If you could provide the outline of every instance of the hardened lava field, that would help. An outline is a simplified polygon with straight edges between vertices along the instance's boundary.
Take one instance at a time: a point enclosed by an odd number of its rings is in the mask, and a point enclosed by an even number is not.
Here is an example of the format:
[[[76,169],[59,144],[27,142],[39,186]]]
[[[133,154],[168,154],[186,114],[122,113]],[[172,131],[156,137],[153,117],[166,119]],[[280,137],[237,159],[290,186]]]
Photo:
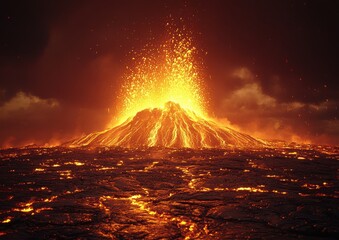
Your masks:
[[[164,149],[154,148],[130,150],[118,148],[33,148],[0,150],[0,173],[1,177],[0,200],[0,239],[244,239],[248,238],[253,239],[334,239],[339,237],[338,184],[338,148],[328,147],[307,147],[299,148],[295,146],[275,149],[271,148],[256,150],[220,150]]]

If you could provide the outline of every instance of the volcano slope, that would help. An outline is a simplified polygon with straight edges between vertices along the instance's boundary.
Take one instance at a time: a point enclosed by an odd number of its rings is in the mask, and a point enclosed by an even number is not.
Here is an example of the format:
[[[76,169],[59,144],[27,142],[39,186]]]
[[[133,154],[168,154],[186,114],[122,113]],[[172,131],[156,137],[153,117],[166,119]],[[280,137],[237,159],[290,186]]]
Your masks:
[[[155,146],[159,147],[182,148],[222,148],[235,146],[236,147],[257,147],[264,146],[265,143],[250,136],[226,127],[221,126],[214,122],[206,119],[189,110],[182,108],[180,105],[173,102],[167,102],[163,108],[146,109],[139,112],[132,118],[128,119],[122,124],[107,130],[93,133],[67,143],[64,145],[73,147],[84,146],[117,146],[130,148],[141,147],[151,147]]]

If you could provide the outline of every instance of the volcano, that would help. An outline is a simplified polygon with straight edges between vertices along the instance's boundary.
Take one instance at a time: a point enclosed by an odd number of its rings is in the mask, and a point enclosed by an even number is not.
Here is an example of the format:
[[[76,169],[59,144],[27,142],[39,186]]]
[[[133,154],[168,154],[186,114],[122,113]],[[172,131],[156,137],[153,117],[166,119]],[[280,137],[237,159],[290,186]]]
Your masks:
[[[192,148],[215,148],[238,147],[260,147],[265,145],[265,143],[246,134],[241,133],[227,127],[224,127],[212,121],[199,116],[194,112],[190,110],[182,108],[179,104],[170,101],[165,104],[163,108],[159,108],[145,109],[139,112],[133,117],[129,118],[121,124],[110,129],[104,131],[92,133],[65,144],[72,147],[85,146],[117,146],[129,148],[146,147]]]
[[[128,119],[124,122],[112,128],[99,132],[92,133],[70,142],[64,145],[72,147],[85,146],[118,146],[126,148],[153,147],[184,148],[198,149],[203,148],[216,148],[239,147],[249,148],[265,146],[265,143],[250,136],[221,125],[206,117],[206,90],[199,72],[199,65],[195,58],[197,49],[193,46],[191,33],[186,28],[180,29],[174,25],[166,24],[166,40],[159,46],[147,50],[135,58],[129,72],[125,75],[125,81],[117,102],[122,106],[118,106],[120,119]]]

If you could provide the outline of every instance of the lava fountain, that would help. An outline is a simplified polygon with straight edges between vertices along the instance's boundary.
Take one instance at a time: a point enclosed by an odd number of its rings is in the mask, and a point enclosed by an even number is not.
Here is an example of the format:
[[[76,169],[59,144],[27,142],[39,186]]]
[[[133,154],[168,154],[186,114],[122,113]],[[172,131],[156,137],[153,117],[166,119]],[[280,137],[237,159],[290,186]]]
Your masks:
[[[124,120],[134,115],[141,110],[149,108],[163,108],[167,102],[171,101],[202,116],[207,116],[206,111],[206,104],[204,82],[201,80],[200,73],[201,64],[196,60],[198,56],[198,51],[193,45],[192,33],[188,31],[185,27],[179,28],[167,22],[166,27],[165,40],[156,46],[149,44],[138,53],[132,52],[133,54],[131,67],[127,67],[127,71],[125,75],[125,80],[119,98],[122,103],[121,110],[120,119]]]
[[[193,46],[192,35],[185,27],[180,29],[171,24],[166,24],[166,40],[157,47],[149,47],[140,53],[134,53],[133,59],[134,67],[127,67],[127,71],[120,95],[121,107],[119,124],[100,132],[93,133],[72,141],[66,145],[73,146],[117,146],[134,148],[143,146],[150,147],[154,146],[184,148],[223,148],[231,146],[244,147],[255,147],[264,146],[263,142],[245,134],[241,133],[217,123],[208,116],[206,109],[206,102],[203,84],[199,72],[199,65],[196,60],[197,49]]]

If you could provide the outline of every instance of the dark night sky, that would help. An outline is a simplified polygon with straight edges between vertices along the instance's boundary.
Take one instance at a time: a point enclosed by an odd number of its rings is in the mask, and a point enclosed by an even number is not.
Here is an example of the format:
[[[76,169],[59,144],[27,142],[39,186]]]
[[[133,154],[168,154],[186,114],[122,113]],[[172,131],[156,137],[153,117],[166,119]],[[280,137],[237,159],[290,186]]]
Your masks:
[[[104,129],[114,114],[117,93],[120,87],[124,70],[130,59],[129,51],[141,49],[147,42],[162,35],[166,18],[171,14],[175,18],[184,17],[188,26],[195,34],[196,46],[208,55],[203,55],[205,81],[209,91],[211,114],[222,120],[229,122],[235,127],[256,136],[322,144],[338,144],[339,136],[338,108],[339,18],[339,1],[154,1],[0,1],[0,147],[17,146],[34,142],[39,144],[59,142],[92,131]]]

